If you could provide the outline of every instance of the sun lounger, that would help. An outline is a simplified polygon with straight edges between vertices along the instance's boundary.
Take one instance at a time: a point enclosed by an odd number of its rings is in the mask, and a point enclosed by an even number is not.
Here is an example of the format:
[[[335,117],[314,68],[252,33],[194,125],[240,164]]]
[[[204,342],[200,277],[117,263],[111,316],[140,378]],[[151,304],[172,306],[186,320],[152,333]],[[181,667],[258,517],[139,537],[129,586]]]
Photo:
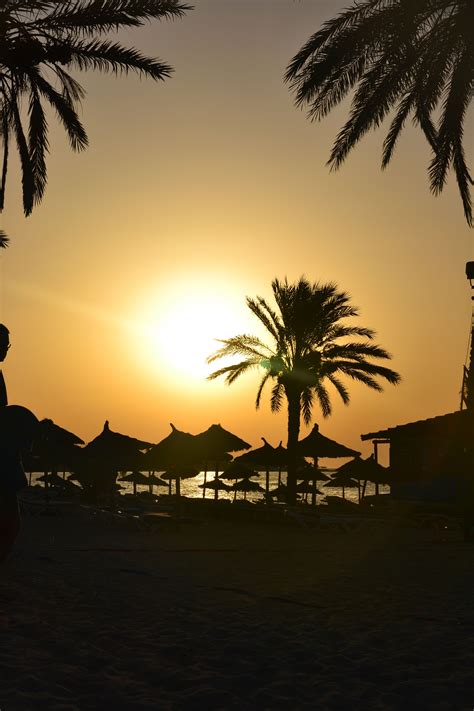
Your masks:
[[[77,504],[68,500],[37,500],[18,497],[19,505],[21,513],[25,515],[34,516],[40,515],[51,516],[61,515],[72,510],[77,508]]]

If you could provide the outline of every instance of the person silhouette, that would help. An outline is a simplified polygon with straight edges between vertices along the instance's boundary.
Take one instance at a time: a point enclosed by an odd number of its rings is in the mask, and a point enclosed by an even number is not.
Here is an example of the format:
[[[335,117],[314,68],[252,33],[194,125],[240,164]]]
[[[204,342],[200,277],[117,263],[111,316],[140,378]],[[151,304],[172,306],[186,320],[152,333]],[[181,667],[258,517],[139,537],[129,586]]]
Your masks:
[[[9,331],[4,324],[0,324],[0,362],[4,361],[10,347]],[[0,407],[8,406],[8,401],[6,387],[4,379],[2,370],[0,370]]]
[[[37,418],[26,408],[19,406],[8,406],[7,392],[2,371],[0,369],[0,563],[5,559],[11,549],[20,529],[20,519],[17,492],[28,484],[21,460],[21,450],[31,444],[38,422]],[[10,347],[9,332],[5,325],[0,324],[0,362],[4,361]]]

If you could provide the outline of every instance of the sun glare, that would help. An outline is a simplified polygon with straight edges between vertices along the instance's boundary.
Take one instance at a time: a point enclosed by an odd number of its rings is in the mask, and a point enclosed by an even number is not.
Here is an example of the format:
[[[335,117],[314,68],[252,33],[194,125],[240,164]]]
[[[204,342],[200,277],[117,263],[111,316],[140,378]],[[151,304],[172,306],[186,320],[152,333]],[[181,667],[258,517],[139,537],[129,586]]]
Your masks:
[[[248,314],[244,299],[241,294],[236,295],[227,293],[221,288],[212,288],[197,284],[183,289],[176,288],[164,296],[160,295],[143,326],[147,345],[147,359],[155,370],[167,369],[170,375],[188,381],[203,382],[212,370],[223,365],[221,363],[208,365],[205,359],[220,347],[218,340],[252,330],[252,316]]]

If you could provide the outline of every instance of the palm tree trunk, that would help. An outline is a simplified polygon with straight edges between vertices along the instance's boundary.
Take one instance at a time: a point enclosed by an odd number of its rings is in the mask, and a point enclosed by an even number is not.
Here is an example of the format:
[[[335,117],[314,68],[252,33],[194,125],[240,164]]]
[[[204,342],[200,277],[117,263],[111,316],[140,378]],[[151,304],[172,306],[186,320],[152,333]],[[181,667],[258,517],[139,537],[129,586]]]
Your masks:
[[[288,404],[288,440],[287,444],[288,458],[287,498],[288,505],[296,505],[296,489],[297,445],[299,436],[300,424],[300,391],[294,392],[287,388],[285,388]]]

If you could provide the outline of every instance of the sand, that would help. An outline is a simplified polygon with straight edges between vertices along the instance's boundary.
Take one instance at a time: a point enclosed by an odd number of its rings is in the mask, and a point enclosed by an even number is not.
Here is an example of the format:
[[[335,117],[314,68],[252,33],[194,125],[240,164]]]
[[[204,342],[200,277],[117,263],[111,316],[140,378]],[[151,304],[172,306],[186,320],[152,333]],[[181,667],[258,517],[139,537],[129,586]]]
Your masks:
[[[151,709],[358,709],[451,710],[473,709],[474,701],[472,674],[474,667],[474,545],[463,543],[460,531],[423,530],[380,524],[373,530],[303,532],[297,525],[210,522],[189,524],[152,534],[129,530],[74,514],[54,517],[27,516],[13,554],[0,570],[0,708],[4,711],[28,710]]]

